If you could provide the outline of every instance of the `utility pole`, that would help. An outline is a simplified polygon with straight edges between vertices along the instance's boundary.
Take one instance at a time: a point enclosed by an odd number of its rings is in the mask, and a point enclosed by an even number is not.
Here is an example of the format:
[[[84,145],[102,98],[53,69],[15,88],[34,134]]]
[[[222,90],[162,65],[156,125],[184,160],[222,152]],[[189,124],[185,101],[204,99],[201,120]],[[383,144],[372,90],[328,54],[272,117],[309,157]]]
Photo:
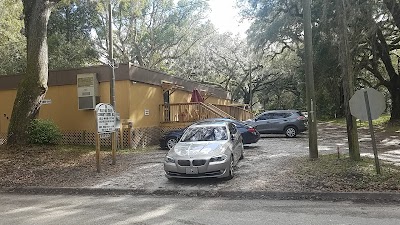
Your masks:
[[[113,41],[112,22],[112,9],[111,0],[110,0],[108,10],[109,8],[109,61],[111,69],[110,88],[110,103],[114,108],[114,110],[116,110],[115,97],[115,62],[113,56]]]
[[[112,21],[112,9],[111,0],[110,0],[108,10],[109,8],[109,61],[111,69],[110,90],[110,103],[113,107],[115,112],[118,110],[116,110],[115,89],[115,62],[113,56],[113,42]],[[111,138],[112,158],[112,165],[116,165],[116,151],[115,153],[116,147],[116,131],[115,131],[111,133]]]
[[[303,0],[303,8],[304,30],[304,34],[305,56],[305,67],[306,88],[307,108],[309,116],[308,118],[309,132],[309,159],[317,159],[318,157],[317,133],[316,108],[315,93],[314,86],[313,63],[312,35],[311,12],[311,0]]]
[[[253,112],[252,108],[253,102],[252,97],[253,99],[252,92],[252,66],[250,61],[249,79],[250,80],[249,83],[249,96],[250,112]]]
[[[350,52],[350,47],[348,35],[347,8],[346,0],[337,0],[338,12],[343,12],[340,14],[340,24],[342,31],[339,37],[339,49],[341,53],[341,62],[343,82],[344,103],[345,111],[347,132],[349,149],[349,155],[351,160],[356,161],[361,161],[360,155],[356,118],[352,116],[350,110],[349,101],[354,93],[354,81],[353,83],[354,76],[352,60]]]

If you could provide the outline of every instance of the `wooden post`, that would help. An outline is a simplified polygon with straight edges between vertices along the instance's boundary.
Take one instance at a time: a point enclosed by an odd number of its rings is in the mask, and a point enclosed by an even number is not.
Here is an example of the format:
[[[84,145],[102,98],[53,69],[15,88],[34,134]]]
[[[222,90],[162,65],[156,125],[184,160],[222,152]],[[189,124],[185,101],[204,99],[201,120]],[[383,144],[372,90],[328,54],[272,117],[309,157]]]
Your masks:
[[[129,140],[129,147],[132,148],[133,147],[132,143],[132,139],[133,135],[132,134],[132,129],[133,129],[130,125],[129,127],[129,136],[128,134]]]
[[[123,137],[123,129],[124,123],[121,122],[121,125],[119,130],[119,134],[120,140],[119,138],[120,142],[120,148],[122,149],[124,148],[124,144],[123,140],[124,142]]]
[[[311,0],[303,0],[304,37],[305,61],[306,94],[307,108],[309,115],[309,159],[317,159],[318,157],[317,130],[316,111],[316,106],[314,84],[313,61],[312,31],[311,14]]]
[[[115,165],[116,163],[116,131],[114,131],[111,135],[111,140],[112,156],[112,165]]]
[[[97,172],[99,173],[101,172],[100,163],[100,136],[96,131],[95,137],[96,135],[96,164]]]

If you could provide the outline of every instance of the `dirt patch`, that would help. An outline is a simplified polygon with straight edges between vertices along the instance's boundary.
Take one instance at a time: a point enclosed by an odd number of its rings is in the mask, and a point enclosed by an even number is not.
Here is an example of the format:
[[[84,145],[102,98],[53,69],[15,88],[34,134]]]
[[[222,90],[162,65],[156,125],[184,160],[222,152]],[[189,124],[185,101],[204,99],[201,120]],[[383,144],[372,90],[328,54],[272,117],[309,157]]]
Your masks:
[[[296,182],[301,184],[307,191],[315,191],[356,192],[360,191],[377,192],[400,192],[400,167],[381,161],[380,166],[380,174],[376,174],[376,167],[372,158],[362,158],[362,160],[357,162],[351,161],[347,156],[338,158],[336,155],[325,155],[319,157],[319,160],[309,161],[302,159],[296,159],[297,164],[294,175]]]

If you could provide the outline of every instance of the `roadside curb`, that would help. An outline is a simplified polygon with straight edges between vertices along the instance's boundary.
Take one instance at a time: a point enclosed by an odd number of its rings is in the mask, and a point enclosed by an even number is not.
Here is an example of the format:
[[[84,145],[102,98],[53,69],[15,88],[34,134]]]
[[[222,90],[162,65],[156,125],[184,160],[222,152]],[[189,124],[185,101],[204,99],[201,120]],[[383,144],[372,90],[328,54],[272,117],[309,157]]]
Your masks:
[[[31,194],[64,195],[142,195],[163,196],[202,197],[206,198],[215,197],[234,199],[257,199],[280,200],[303,200],[326,201],[346,201],[370,203],[400,203],[400,193],[359,192],[286,192],[264,191],[252,191],[248,192],[244,191],[214,191],[194,190],[195,191],[159,189],[156,190],[144,189],[112,188],[61,187],[16,187],[14,188],[0,188],[0,193]]]

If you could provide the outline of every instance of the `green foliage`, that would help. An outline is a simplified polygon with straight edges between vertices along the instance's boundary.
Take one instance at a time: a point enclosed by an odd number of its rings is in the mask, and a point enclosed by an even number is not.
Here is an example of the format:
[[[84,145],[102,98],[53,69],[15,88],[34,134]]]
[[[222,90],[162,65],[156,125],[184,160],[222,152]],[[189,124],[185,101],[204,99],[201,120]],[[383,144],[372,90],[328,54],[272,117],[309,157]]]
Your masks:
[[[22,13],[22,2],[14,0],[2,0],[0,3],[0,7],[2,10],[0,14],[0,75],[13,74],[24,72],[26,67],[26,40],[24,36],[20,32],[23,27],[23,20],[19,19]]]
[[[96,6],[97,2],[86,0],[82,0],[78,1],[68,1],[59,3],[50,16],[48,27],[49,62],[49,68],[51,69],[74,68],[93,65],[99,62],[99,54],[97,49],[91,36],[91,32],[93,28],[100,25],[99,19],[97,15]]]
[[[34,144],[44,145],[51,144],[58,144],[62,137],[62,135],[59,129],[53,121],[47,120],[36,119],[31,122],[31,123],[29,127],[29,143]]]
[[[169,64],[173,63],[189,51],[193,45],[207,36],[210,32],[208,22],[204,20],[206,11],[208,7],[205,0],[181,0],[176,2],[171,0],[125,0],[112,2],[113,20],[113,34],[115,57],[118,62],[131,62],[149,68],[166,70]],[[108,20],[108,1],[98,3],[98,16],[102,22],[101,26],[94,27],[96,42],[101,54],[107,55],[108,45],[108,28],[104,22]]]
[[[387,103],[391,103],[391,119],[400,119],[400,101],[398,89],[394,88],[399,86],[398,80],[399,74],[398,68],[400,64],[398,53],[399,24],[395,18],[400,12],[400,7],[390,7],[386,5],[388,1],[369,1],[350,0],[341,2],[332,0],[313,0],[311,8],[314,57],[314,85],[318,115],[327,118],[344,115],[343,80],[343,71],[349,71],[354,74],[355,78],[353,82],[356,88],[370,87],[379,88],[385,92],[390,92]],[[244,17],[252,18],[253,22],[248,32],[248,39],[255,50],[266,55],[280,55],[284,54],[283,48],[290,49],[299,56],[300,62],[304,63],[303,34],[303,20],[301,10],[301,1],[291,0],[282,1],[272,0],[237,0],[242,6],[241,10]],[[348,32],[349,50],[350,54],[346,60],[352,70],[344,70],[343,51],[339,51],[339,47],[344,45],[339,38],[343,28],[338,26],[344,17]],[[295,71],[302,81],[305,72],[300,66]],[[345,17],[340,14],[344,6]],[[268,102],[272,98],[265,98],[263,102]],[[276,87],[283,89],[282,83]],[[278,99],[276,95],[273,99]]]
[[[75,68],[93,65],[99,62],[98,57],[98,53],[89,40],[81,39],[75,39],[68,41],[64,35],[60,34],[54,34],[48,37],[49,51],[49,68],[54,69]]]

